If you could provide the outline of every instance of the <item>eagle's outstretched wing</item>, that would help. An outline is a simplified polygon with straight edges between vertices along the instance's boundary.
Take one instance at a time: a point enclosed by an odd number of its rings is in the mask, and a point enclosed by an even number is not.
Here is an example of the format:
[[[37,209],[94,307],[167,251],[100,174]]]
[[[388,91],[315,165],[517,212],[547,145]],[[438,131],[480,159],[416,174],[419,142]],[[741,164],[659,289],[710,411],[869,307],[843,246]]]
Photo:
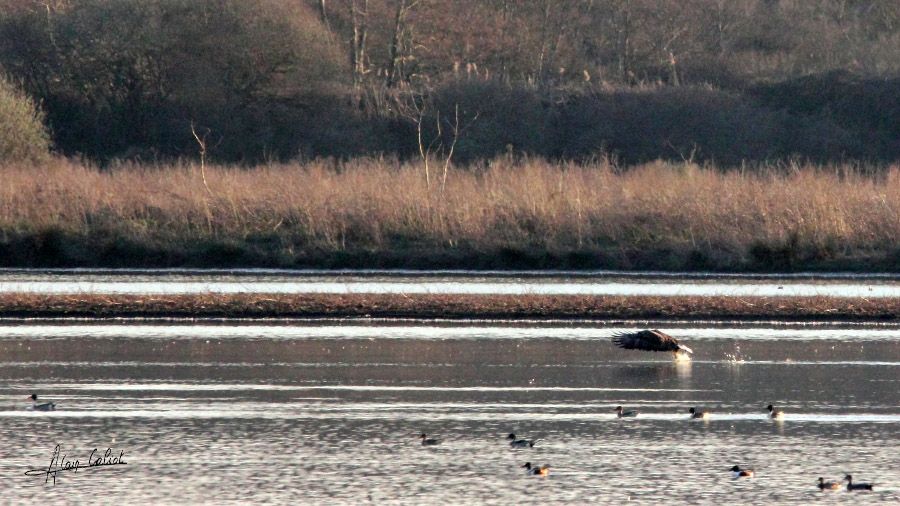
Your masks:
[[[641,330],[641,331],[630,333],[621,333],[616,335],[612,338],[612,342],[619,347],[626,349],[632,349],[648,351],[665,351],[674,352],[683,351],[689,353],[693,352],[685,346],[679,344],[676,339],[658,330]]]

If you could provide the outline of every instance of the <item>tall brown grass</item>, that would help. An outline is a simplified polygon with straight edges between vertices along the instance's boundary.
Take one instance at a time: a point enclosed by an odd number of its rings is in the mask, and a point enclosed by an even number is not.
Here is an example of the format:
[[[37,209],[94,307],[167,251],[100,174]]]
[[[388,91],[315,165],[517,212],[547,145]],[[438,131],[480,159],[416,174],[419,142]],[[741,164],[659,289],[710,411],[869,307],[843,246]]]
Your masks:
[[[691,164],[652,163],[621,171],[605,160],[586,165],[496,159],[483,169],[450,169],[445,188],[426,184],[421,164],[373,159],[325,160],[250,168],[206,167],[206,185],[197,166],[187,164],[163,166],[127,165],[105,170],[63,160],[38,167],[11,165],[0,168],[0,255],[6,265],[62,264],[311,265],[432,266],[783,269],[815,268],[892,269],[900,265],[900,167],[891,167],[876,177],[861,174],[848,167],[799,166],[765,173],[715,170]],[[212,247],[200,260],[194,254],[210,244],[225,249],[220,257]],[[51,251],[41,250],[50,231],[58,244]]]

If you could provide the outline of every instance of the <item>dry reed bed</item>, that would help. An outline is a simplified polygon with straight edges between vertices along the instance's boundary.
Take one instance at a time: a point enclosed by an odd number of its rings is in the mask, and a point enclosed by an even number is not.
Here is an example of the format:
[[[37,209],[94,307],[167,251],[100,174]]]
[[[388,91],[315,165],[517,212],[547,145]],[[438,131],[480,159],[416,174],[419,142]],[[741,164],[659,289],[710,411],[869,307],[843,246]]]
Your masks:
[[[900,300],[885,298],[867,299],[817,297],[729,297],[583,296],[546,296],[418,295],[414,297],[391,294],[359,294],[343,295],[325,294],[229,295],[215,294],[160,296],[114,295],[49,295],[8,293],[0,295],[0,316],[11,317],[175,317],[198,318],[221,317],[347,317],[476,318],[541,318],[634,319],[638,318],[721,319],[755,319],[770,318],[787,319],[868,320],[897,321],[900,317]]]
[[[327,160],[249,168],[132,165],[104,171],[62,160],[43,167],[0,166],[0,238],[57,229],[71,237],[123,237],[134,243],[175,249],[202,241],[224,241],[236,244],[251,243],[282,251],[288,258],[301,252],[392,251],[452,252],[462,250],[491,254],[505,247],[534,252],[565,253],[605,248],[609,251],[699,251],[721,260],[721,267],[740,267],[755,246],[793,249],[813,258],[896,256],[900,225],[900,167],[887,168],[878,178],[858,175],[845,168],[798,167],[789,172],[760,174],[702,168],[691,164],[651,163],[621,172],[605,161],[587,165],[553,164],[536,159],[511,164],[497,159],[483,170],[450,169],[443,186],[438,172],[427,187],[421,164],[361,159],[340,163]]]

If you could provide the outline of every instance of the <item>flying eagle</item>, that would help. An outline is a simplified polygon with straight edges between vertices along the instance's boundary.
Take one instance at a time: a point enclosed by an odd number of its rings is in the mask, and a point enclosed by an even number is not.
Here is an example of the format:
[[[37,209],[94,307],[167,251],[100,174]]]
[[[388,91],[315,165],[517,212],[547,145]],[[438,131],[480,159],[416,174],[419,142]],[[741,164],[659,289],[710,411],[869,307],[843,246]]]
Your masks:
[[[679,344],[676,339],[658,330],[653,330],[645,330],[629,333],[621,333],[616,335],[612,338],[612,342],[616,345],[624,349],[632,349],[648,351],[665,351],[674,353],[676,359],[683,357],[687,357],[694,352],[686,346]]]

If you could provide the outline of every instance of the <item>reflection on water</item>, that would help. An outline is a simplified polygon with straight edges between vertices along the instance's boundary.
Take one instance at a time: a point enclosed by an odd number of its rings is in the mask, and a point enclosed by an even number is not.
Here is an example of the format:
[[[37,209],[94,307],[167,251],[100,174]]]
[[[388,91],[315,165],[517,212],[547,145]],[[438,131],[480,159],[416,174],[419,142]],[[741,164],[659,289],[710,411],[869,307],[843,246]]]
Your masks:
[[[685,389],[690,390],[690,384],[693,361],[689,360],[677,360],[670,362],[623,364],[623,366],[618,368],[613,368],[614,375],[622,381],[645,381],[649,383],[647,384],[669,382],[666,380],[676,379],[680,380],[678,384]]]
[[[10,325],[0,327],[0,446],[6,450],[0,462],[0,479],[9,502],[223,503],[267,500],[280,503],[583,503],[596,502],[807,503],[821,498],[815,478],[839,479],[846,472],[879,485],[864,497],[839,491],[828,497],[840,501],[900,500],[900,472],[896,459],[900,422],[900,330],[879,328],[829,329],[670,329],[695,349],[694,361],[672,362],[670,355],[624,351],[609,344],[609,337],[621,328],[418,325],[171,326],[83,325]],[[71,455],[86,457],[94,447],[126,450],[127,466],[60,476],[56,487],[24,471],[46,465],[56,443]],[[53,413],[27,411],[32,391],[59,405]],[[548,478],[526,477],[520,467],[526,461],[553,466]],[[504,437],[509,433],[539,441],[533,449],[511,450]],[[757,470],[754,480],[732,481],[728,469],[736,464]],[[709,421],[691,421],[686,410],[693,406],[713,412]],[[771,402],[787,413],[784,422],[768,420],[765,406]],[[423,432],[444,440],[438,447],[423,447],[416,436]],[[636,419],[617,419],[616,405],[641,411]]]

